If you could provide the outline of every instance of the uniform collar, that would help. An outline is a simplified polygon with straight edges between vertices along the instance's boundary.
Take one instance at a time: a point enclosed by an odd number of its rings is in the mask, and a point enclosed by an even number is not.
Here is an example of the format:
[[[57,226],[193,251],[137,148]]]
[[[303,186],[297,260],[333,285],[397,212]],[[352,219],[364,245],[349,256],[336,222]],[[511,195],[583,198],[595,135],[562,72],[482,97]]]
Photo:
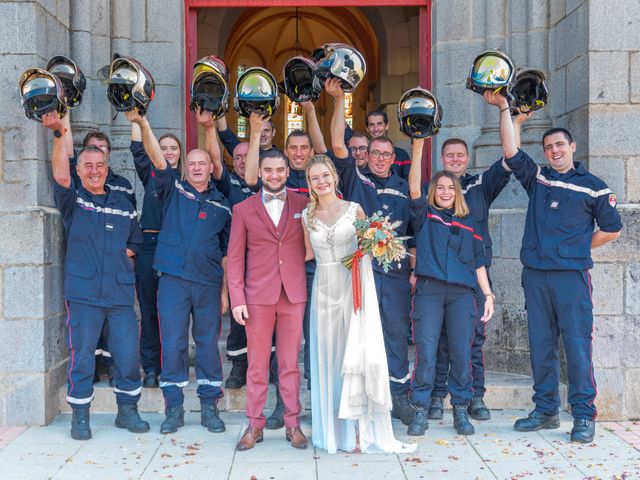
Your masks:
[[[564,173],[560,173],[550,167],[547,167],[551,177],[558,179],[563,178],[569,178],[575,175],[583,176],[588,173],[581,162],[574,162],[573,168],[568,171]]]

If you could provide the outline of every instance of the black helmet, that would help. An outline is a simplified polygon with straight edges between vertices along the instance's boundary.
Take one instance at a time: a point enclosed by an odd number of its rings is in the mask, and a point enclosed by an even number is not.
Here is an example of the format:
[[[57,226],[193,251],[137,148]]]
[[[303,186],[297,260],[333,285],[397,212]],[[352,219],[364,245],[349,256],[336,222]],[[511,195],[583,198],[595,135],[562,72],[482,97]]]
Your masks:
[[[483,53],[476,57],[472,65],[465,87],[482,95],[485,90],[494,90],[503,89],[499,92],[507,97],[511,88],[515,70],[514,64],[508,55],[498,50],[491,50]]]
[[[324,44],[324,57],[317,62],[315,73],[316,78],[323,85],[325,80],[332,77],[339,78],[342,80],[342,87],[345,92],[352,92],[364,77],[366,73],[366,63],[364,58],[360,52],[353,47],[345,44],[336,43]]]
[[[218,118],[225,114],[228,108],[229,95],[228,84],[229,78],[228,69],[224,61],[217,56],[211,55],[198,60],[195,64],[191,86],[191,99],[190,108],[193,112],[197,109],[213,112],[214,118]]]
[[[46,70],[58,77],[64,88],[68,108],[74,108],[80,105],[82,100],[82,95],[86,87],[86,80],[84,75],[77,66],[69,57],[58,55],[53,57],[47,62]]]
[[[250,67],[243,72],[237,79],[234,101],[234,108],[238,114],[244,117],[249,117],[252,112],[272,116],[279,105],[278,88],[274,77],[270,72],[263,68],[259,67]]]
[[[402,96],[397,107],[397,114],[401,131],[406,135],[412,138],[425,138],[437,134],[441,125],[442,115],[442,109],[434,95],[429,91],[419,87],[415,87],[405,92]]]
[[[315,101],[319,98],[322,88],[317,82],[314,82],[314,76],[315,62],[307,57],[301,56],[297,56],[287,60],[283,67],[283,82],[284,92],[293,102]]]
[[[513,98],[511,112],[513,116],[519,113],[529,113],[543,108],[547,102],[548,98],[548,90],[545,83],[545,76],[542,71],[534,69],[516,69],[514,85],[511,90]]]
[[[62,84],[56,76],[45,70],[38,68],[32,68],[27,70],[20,76],[19,87],[21,102],[27,118],[41,122],[42,115],[56,111],[60,117],[64,116],[67,110],[66,100]]]
[[[153,98],[155,93],[155,83],[149,71],[133,58],[120,56],[114,53],[114,59],[110,65],[101,69],[98,73],[103,77],[108,85],[107,94],[108,100],[118,112],[123,111],[125,112],[137,109],[142,116],[146,114],[149,104]]]

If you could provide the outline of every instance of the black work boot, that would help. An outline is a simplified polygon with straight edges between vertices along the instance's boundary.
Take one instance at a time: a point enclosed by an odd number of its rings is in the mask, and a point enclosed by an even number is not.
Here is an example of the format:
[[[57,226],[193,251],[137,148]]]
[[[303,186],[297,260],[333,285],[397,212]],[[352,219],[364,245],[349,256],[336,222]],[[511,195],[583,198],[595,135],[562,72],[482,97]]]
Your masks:
[[[573,426],[571,433],[570,441],[584,444],[592,442],[594,438],[595,432],[595,422],[591,420],[585,419],[574,419]]]
[[[475,430],[468,417],[467,405],[453,405],[453,411],[454,427],[459,435],[471,435],[475,434]]]
[[[271,415],[266,419],[266,423],[265,428],[274,430],[282,428],[284,425],[284,404],[277,386],[276,387],[276,405]]]
[[[207,427],[208,431],[215,433],[220,433],[226,430],[224,422],[220,419],[219,415],[219,411],[217,407],[217,401],[212,402],[214,403],[204,404],[201,405],[201,426]]]
[[[433,396],[431,398],[431,404],[428,411],[428,419],[435,420],[439,420],[443,419],[443,409],[444,411],[443,402],[443,397]]]
[[[530,432],[542,429],[556,429],[560,427],[559,415],[547,415],[534,410],[525,418],[518,419],[514,424],[514,430],[522,432]]]
[[[410,404],[406,393],[402,394],[392,395],[392,409],[391,414],[393,418],[399,418],[404,425],[410,425],[413,420],[416,411]]]
[[[145,374],[144,379],[142,384],[143,388],[159,388],[159,383],[158,374],[154,371],[150,371],[146,373]]]
[[[90,426],[90,417],[89,408],[73,408],[73,411],[71,423],[71,437],[75,440],[88,440],[92,438]]]
[[[492,417],[488,408],[481,397],[473,397],[468,407],[468,413],[472,419],[481,421],[488,420]]]
[[[240,388],[246,384],[246,377],[248,365],[247,362],[239,361],[233,361],[233,365],[228,378],[227,378],[225,383],[225,387],[231,389],[236,389]]]
[[[414,417],[408,427],[407,434],[413,436],[422,436],[428,428],[427,410],[422,407],[412,407],[415,411]]]
[[[173,433],[177,432],[178,428],[184,426],[184,410],[182,405],[177,406],[169,407],[165,409],[165,419],[162,423],[160,427],[160,433],[165,434]]]
[[[148,422],[142,420],[138,412],[137,405],[131,404],[118,404],[118,412],[115,421],[115,426],[119,428],[126,428],[129,432],[136,433],[144,433],[149,431],[150,427]]]

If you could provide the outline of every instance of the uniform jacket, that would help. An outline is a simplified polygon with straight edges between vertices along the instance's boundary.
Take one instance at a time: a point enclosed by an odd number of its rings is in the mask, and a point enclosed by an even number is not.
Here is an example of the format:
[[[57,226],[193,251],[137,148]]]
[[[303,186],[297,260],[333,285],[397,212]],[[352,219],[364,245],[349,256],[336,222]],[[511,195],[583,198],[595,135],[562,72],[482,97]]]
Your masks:
[[[473,219],[470,215],[464,218],[454,217],[451,210],[440,210],[428,205],[424,194],[419,198],[410,202],[411,221],[416,234],[416,258],[415,275],[433,278],[449,283],[476,288],[477,284],[476,269],[484,265],[484,246],[482,237],[475,233]]]
[[[258,192],[260,188],[260,180],[258,180],[258,184],[254,186],[250,186],[241,178],[235,173],[230,172],[223,163],[223,171],[220,179],[214,181],[217,189],[226,197],[232,207]]]
[[[276,304],[283,287],[290,303],[299,303],[307,301],[305,263],[305,250],[301,214],[308,202],[306,198],[288,190],[285,203],[278,226],[273,224],[263,204],[261,193],[257,194],[234,206],[228,255],[228,283],[232,308],[246,304],[269,305]]]
[[[144,187],[144,194],[142,210],[140,218],[140,223],[142,230],[161,230],[164,213],[163,203],[159,200],[152,174],[153,166],[150,159],[146,153],[142,142],[132,141],[130,146],[130,150],[133,156],[135,169],[138,176]]]
[[[103,307],[133,307],[135,277],[132,263],[126,252],[127,248],[137,253],[142,245],[142,237],[135,209],[125,196],[105,186],[106,195],[93,195],[81,185],[76,186],[72,176],[71,186],[67,189],[56,183],[54,187],[54,198],[56,206],[61,212],[67,236],[67,247],[64,268],[64,294],[65,300]]]
[[[219,285],[222,281],[224,273],[221,260],[227,255],[231,218],[231,210],[226,198],[211,184],[207,191],[199,193],[187,182],[178,180],[174,171],[168,167],[162,171],[154,168],[153,173],[159,200],[165,205],[165,214],[162,229],[159,235],[153,269],[190,281],[210,285]]]
[[[574,163],[574,168],[562,175],[549,167],[540,167],[524,151],[520,150],[513,158],[505,160],[527,192],[529,199],[525,228],[520,257],[524,266],[542,270],[586,270],[593,266],[591,255],[591,244],[595,223],[603,232],[619,232],[623,226],[616,208],[616,197],[602,180],[586,171],[580,162]]]

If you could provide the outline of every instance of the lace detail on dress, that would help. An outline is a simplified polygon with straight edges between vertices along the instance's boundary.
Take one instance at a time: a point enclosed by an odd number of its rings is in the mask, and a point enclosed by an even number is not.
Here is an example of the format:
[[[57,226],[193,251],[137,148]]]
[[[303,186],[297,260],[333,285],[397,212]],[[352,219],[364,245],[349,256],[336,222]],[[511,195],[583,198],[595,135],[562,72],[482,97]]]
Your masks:
[[[357,241],[355,235],[355,230],[353,224],[356,218],[358,204],[351,202],[349,206],[346,210],[336,221],[333,225],[329,226],[325,224],[317,217],[315,217],[315,226],[318,228],[309,231],[309,237],[315,253],[316,262],[320,264],[339,263],[343,258],[352,253],[357,249]],[[306,225],[306,209],[303,213]]]

